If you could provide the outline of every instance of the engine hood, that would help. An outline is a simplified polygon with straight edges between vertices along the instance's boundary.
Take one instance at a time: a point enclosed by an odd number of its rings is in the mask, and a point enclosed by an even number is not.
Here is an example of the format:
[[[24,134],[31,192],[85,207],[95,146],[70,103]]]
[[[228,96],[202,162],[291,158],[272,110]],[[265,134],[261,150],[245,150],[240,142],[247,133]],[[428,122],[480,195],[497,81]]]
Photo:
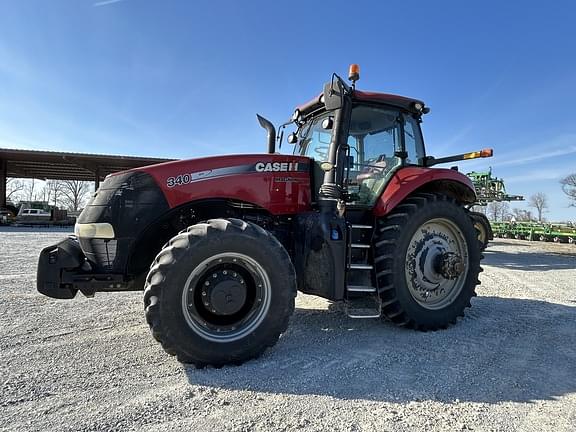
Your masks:
[[[170,207],[173,208],[196,200],[218,198],[232,199],[252,203],[267,209],[273,214],[287,214],[305,210],[310,206],[310,175],[311,159],[301,156],[273,154],[236,155],[218,156],[168,162],[144,167],[133,170],[147,173],[152,177],[163,192]]]

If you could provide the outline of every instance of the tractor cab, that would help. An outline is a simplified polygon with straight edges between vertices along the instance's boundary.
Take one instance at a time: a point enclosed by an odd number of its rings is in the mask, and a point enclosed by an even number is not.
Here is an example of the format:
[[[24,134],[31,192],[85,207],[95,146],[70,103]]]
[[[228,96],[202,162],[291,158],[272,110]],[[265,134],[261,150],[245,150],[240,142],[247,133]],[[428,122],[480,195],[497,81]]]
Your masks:
[[[405,98],[392,98],[388,95],[380,94],[378,98],[364,99],[362,92],[355,92],[350,117],[346,143],[342,187],[352,206],[373,207],[392,175],[403,166],[413,165],[420,166],[426,158],[420,125],[421,117],[417,111],[408,109],[410,103],[422,105],[421,102]],[[325,171],[333,168],[329,160],[329,151],[334,132],[334,111],[316,110],[301,118],[302,122],[298,128],[294,153],[312,158],[317,166],[317,175],[323,176]],[[400,99],[407,107],[403,107],[397,103]]]
[[[453,197],[472,202],[475,200],[471,184],[464,176],[451,174],[447,169],[429,170],[431,166],[448,162],[492,156],[492,149],[439,158],[426,155],[420,124],[423,116],[431,111],[421,100],[390,94],[360,91],[354,88],[359,77],[359,66],[351,65],[349,73],[350,86],[339,75],[333,74],[331,81],[325,84],[323,92],[312,100],[296,108],[291,120],[282,127],[293,123],[297,130],[288,136],[288,142],[295,145],[294,154],[308,157],[313,160],[312,192],[317,200],[327,199],[338,200],[349,209],[375,209],[376,215],[381,217],[411,192],[428,182],[438,180],[438,185],[427,185],[432,189],[446,186]],[[390,206],[383,200],[382,195],[394,178],[397,185],[390,190],[402,189],[408,192],[398,194]],[[270,137],[275,137],[275,131],[269,129],[269,149],[275,149]]]

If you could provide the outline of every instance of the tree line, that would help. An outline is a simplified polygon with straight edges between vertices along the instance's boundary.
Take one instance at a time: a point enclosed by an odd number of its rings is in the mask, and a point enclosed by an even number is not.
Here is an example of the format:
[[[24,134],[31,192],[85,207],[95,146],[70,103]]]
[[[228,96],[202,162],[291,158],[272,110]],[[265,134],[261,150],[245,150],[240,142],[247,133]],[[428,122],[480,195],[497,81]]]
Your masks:
[[[93,191],[93,183],[84,181],[72,180],[53,180],[41,181],[33,179],[19,179],[9,178],[7,181],[7,201],[17,204],[23,201],[41,201],[57,207],[71,211],[76,211],[80,210],[84,207]]]

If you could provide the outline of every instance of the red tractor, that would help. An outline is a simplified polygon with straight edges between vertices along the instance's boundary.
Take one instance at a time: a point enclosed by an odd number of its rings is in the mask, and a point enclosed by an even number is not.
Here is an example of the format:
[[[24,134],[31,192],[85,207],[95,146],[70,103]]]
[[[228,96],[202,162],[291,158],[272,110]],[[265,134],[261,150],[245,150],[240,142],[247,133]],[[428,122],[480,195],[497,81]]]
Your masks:
[[[296,129],[286,139],[295,146],[294,155],[275,154],[276,132],[271,123],[258,115],[260,123],[268,132],[268,153],[212,157],[170,162],[109,175],[78,219],[74,236],[43,250],[39,258],[37,291],[52,298],[72,299],[79,290],[88,297],[102,291],[144,290],[145,315],[155,339],[179,361],[199,366],[239,364],[258,355],[275,344],[288,325],[298,291],[345,303],[348,315],[353,318],[383,318],[401,326],[424,330],[443,329],[463,315],[475,293],[482,255],[473,222],[465,207],[477,200],[471,180],[454,169],[432,169],[431,165],[491,155],[491,149],[438,159],[426,155],[419,123],[428,109],[423,102],[411,98],[355,90],[358,71],[354,65],[350,74],[351,86],[335,74],[319,96],[296,109],[290,123]]]

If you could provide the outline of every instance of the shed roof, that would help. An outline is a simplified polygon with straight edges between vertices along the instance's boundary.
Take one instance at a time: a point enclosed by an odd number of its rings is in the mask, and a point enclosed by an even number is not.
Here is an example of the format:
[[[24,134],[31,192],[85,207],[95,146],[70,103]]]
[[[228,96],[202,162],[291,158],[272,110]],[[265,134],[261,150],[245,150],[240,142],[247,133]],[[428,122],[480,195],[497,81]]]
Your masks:
[[[7,149],[0,148],[0,160],[6,163],[6,177],[23,178],[74,180],[94,181],[97,176],[100,181],[108,174],[133,168],[170,161],[175,159],[113,155],[92,154],[29,150]]]

